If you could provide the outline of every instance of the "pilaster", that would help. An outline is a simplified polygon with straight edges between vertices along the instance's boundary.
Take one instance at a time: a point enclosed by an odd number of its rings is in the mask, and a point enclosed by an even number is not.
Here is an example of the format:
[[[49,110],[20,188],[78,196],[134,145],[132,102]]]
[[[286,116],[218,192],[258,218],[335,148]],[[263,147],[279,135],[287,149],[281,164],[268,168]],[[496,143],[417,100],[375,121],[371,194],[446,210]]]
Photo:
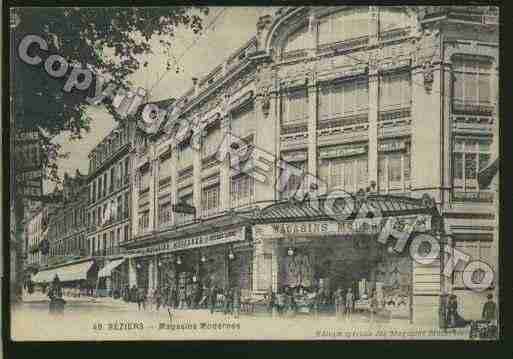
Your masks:
[[[193,163],[193,205],[196,209],[196,215],[198,218],[201,214],[201,166],[202,162],[201,153],[201,135],[194,134],[191,140]]]
[[[225,157],[220,165],[220,210],[223,211],[227,210],[231,207],[230,196],[231,174],[230,161],[229,156],[225,156]],[[225,141],[230,135],[230,118],[231,114],[227,113],[224,118],[221,119],[221,123],[222,141]]]
[[[368,186],[373,182],[377,184],[378,182],[378,129],[379,99],[379,74],[376,66],[371,66],[372,64],[369,67],[369,74],[368,85],[369,87],[368,92],[369,96],[368,117],[368,121],[369,125],[368,130]]]
[[[317,178],[317,121],[317,117],[318,113],[317,108],[318,93],[315,72],[313,68],[308,78],[308,96],[309,100],[308,104],[309,108],[308,125],[308,146],[307,153],[308,151],[307,170],[309,175],[308,179]],[[306,184],[310,187],[310,182]]]

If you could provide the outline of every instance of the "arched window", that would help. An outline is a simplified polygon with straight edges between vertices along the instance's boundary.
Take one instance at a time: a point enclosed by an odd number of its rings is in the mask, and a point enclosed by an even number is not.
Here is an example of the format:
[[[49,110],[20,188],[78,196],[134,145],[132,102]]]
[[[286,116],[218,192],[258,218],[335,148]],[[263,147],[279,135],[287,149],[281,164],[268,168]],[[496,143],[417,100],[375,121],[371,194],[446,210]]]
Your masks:
[[[364,7],[355,7],[322,17],[319,22],[319,45],[343,41],[350,39],[366,36],[369,34],[369,13],[368,6]]]
[[[283,52],[285,53],[294,51],[304,49],[309,47],[309,39],[307,29],[308,28],[304,27],[303,28],[295,32],[290,36],[288,38],[283,48]]]
[[[396,7],[384,7],[379,9],[379,29],[380,33],[386,31],[408,27],[413,25],[412,21],[406,13],[400,9]]]

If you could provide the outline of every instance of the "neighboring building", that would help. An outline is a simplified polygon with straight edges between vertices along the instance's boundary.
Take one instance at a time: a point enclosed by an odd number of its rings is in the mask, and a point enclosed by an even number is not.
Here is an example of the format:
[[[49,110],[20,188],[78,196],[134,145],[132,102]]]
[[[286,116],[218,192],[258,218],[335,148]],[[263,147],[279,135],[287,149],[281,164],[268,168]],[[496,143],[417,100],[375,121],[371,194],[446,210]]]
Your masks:
[[[40,244],[43,240],[43,235],[45,230],[43,227],[43,208],[40,208],[29,215],[25,222],[25,270],[32,268],[36,271],[41,266],[45,266],[47,257],[41,253],[41,246]]]
[[[65,173],[61,190],[55,189],[52,195],[55,198],[60,198],[60,202],[47,204],[48,228],[47,233],[49,245],[49,253],[45,265],[32,279],[35,283],[46,284],[52,281],[56,274],[66,287],[79,287],[84,288],[94,286],[94,276],[92,268],[96,268],[95,261],[89,257],[86,234],[86,212],[88,193],[87,176],[81,174],[77,169],[74,178]],[[42,217],[43,223],[45,222],[45,216]],[[85,261],[86,265],[81,263]]]
[[[170,106],[171,113],[155,135],[137,129],[134,165],[132,238],[121,243],[129,252],[128,283],[149,288],[175,286],[191,295],[199,283],[221,287],[239,285],[244,296],[258,295],[270,289],[278,292],[285,286],[325,287],[331,290],[338,287],[379,287],[385,297],[406,298],[402,314],[415,321],[438,320],[440,294],[455,293],[460,297],[459,310],[466,319],[479,318],[484,295],[466,290],[462,283],[463,268],[458,267],[452,279],[441,280],[439,262],[424,266],[379,245],[357,246],[358,231],[331,230],[333,224],[309,205],[286,201],[298,191],[311,191],[313,181],[303,179],[319,177],[330,191],[336,188],[353,193],[366,188],[370,193],[367,200],[398,220],[408,213],[433,215],[432,207],[419,199],[426,195],[433,199],[444,220],[444,241],[497,269],[497,258],[489,250],[493,242],[494,192],[477,188],[477,173],[490,162],[489,145],[497,133],[498,69],[499,43],[496,9],[489,7],[364,7],[346,6],[338,7],[287,7],[258,19],[256,36],[201,80],[193,79],[193,88]],[[248,148],[267,152],[260,169],[268,167],[265,184],[231,168],[229,161],[215,156],[224,138],[230,132],[241,140],[234,141],[242,159]],[[295,165],[297,174],[286,177],[277,169],[273,157]],[[255,158],[240,164],[258,165]],[[244,216],[244,209],[260,209]],[[191,132],[189,123],[200,124]]]
[[[89,254],[101,260],[99,264],[101,268],[108,268],[100,272],[100,280],[98,284],[99,290],[104,289],[106,294],[112,289],[120,291],[127,283],[127,279],[117,267],[122,263],[121,259],[120,244],[127,241],[131,238],[130,227],[130,212],[131,194],[130,181],[132,164],[131,163],[131,154],[133,135],[135,125],[131,123],[119,123],[117,127],[108,134],[89,154],[89,162],[87,221],[88,225],[87,236],[87,249]]]

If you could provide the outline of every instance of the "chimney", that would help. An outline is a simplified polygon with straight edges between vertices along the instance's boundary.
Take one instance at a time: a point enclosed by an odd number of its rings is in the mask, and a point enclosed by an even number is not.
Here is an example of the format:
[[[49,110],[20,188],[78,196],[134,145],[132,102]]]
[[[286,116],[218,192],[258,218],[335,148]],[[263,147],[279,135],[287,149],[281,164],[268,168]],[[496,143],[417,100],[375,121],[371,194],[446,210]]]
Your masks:
[[[192,80],[194,88],[194,95],[196,96],[198,94],[199,90],[198,82],[198,78],[194,77],[193,76]]]

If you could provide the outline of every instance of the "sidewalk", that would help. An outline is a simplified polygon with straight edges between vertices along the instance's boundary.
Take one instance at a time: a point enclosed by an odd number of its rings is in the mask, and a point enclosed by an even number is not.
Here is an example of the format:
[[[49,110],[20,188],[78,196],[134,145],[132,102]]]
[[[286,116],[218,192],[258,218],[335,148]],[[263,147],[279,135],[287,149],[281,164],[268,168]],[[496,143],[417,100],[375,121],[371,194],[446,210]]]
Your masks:
[[[26,293],[23,294],[22,301],[26,303],[43,302],[48,302],[50,301],[49,297],[45,294],[38,292],[36,292],[30,295]],[[85,296],[77,297],[73,297],[63,296],[63,299],[67,302],[93,302],[95,298]]]

